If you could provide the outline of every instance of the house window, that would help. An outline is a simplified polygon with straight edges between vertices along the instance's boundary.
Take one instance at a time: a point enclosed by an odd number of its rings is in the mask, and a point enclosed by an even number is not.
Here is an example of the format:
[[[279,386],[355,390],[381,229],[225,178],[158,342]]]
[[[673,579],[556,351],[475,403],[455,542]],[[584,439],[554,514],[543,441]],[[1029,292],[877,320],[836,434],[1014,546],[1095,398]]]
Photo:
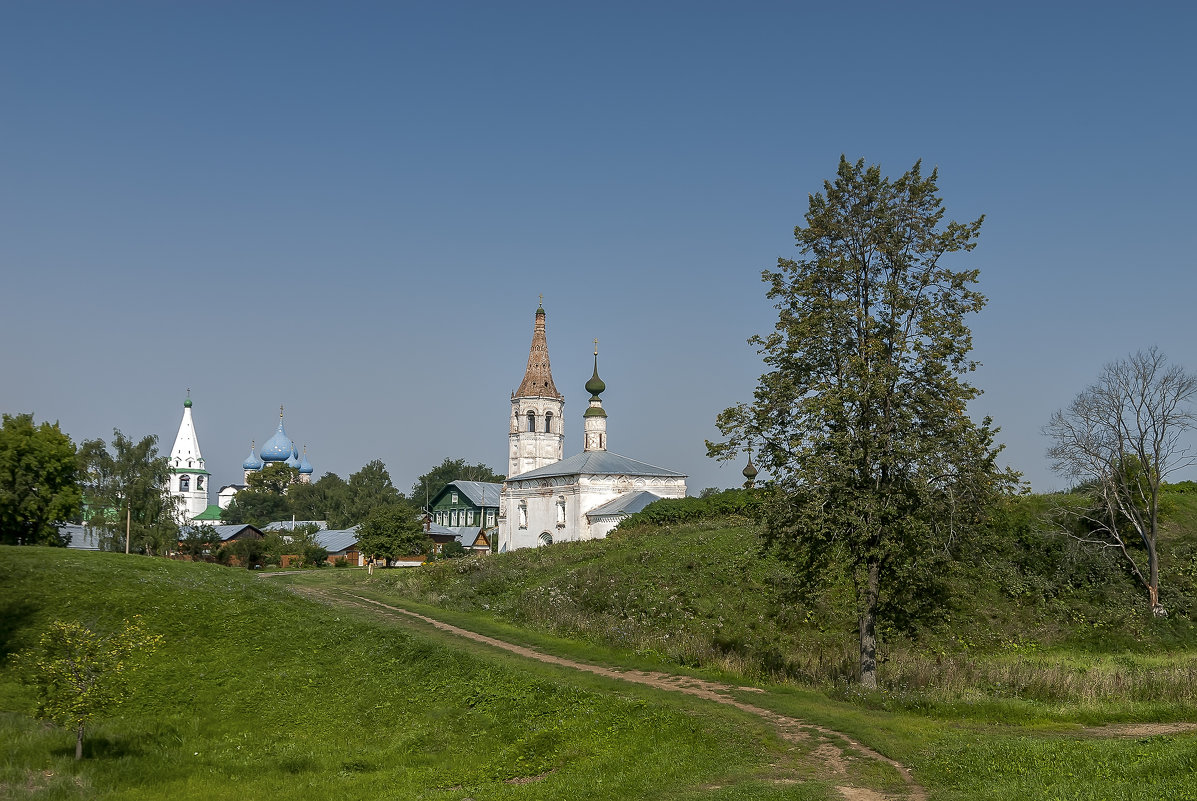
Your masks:
[[[466,525],[472,526],[474,523],[474,510],[470,510],[465,513],[467,518]]]
[[[179,480],[179,492],[186,492],[190,491],[190,477],[187,475],[182,475]]]
[[[546,412],[545,419],[544,433],[551,433],[551,425],[553,417],[552,412]]]
[[[535,422],[535,414],[533,411],[527,412],[527,432],[535,433],[536,429]]]
[[[552,535],[546,531],[541,534],[538,539],[538,546],[544,546],[551,545],[553,542]]]
[[[204,490],[204,478],[201,474],[201,476],[197,476],[196,483],[196,490],[200,491]]]
[[[528,522],[527,505],[526,501],[521,501],[518,508],[519,514],[519,529],[525,529],[528,527]]]
[[[494,522],[495,511],[493,509],[489,509],[486,513],[487,526],[493,526]]]
[[[451,495],[451,503],[455,504],[459,502],[458,499],[458,493],[456,492],[452,492]]]

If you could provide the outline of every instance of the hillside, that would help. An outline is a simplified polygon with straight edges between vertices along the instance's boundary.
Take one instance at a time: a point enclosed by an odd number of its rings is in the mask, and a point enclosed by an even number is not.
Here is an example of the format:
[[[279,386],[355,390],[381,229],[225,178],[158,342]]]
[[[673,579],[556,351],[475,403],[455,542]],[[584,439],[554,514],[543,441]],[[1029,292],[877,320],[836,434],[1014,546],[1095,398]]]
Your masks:
[[[73,735],[32,720],[33,693],[17,681],[9,661],[0,662],[0,740],[7,744],[0,768],[0,798],[229,799],[466,798],[691,798],[699,785],[729,780],[756,790],[736,797],[773,798],[776,792],[753,784],[753,772],[777,758],[778,740],[736,714],[661,701],[625,688],[616,694],[597,679],[576,679],[556,669],[453,643],[360,613],[309,601],[247,571],[141,557],[29,547],[0,549],[0,658],[29,646],[52,619],[75,620],[102,631],[137,613],[166,641],[137,675],[133,699],[89,733],[84,761],[73,762]]]
[[[849,577],[832,573],[820,593],[802,595],[788,567],[762,548],[755,524],[743,516],[661,522],[668,514],[601,541],[564,544],[484,558],[441,562],[417,570],[384,572],[372,581],[380,591],[453,610],[482,613],[533,630],[613,647],[679,665],[711,667],[746,676],[840,686],[852,676],[857,654]],[[1112,555],[1082,547],[1066,536],[1048,534],[1044,521],[1053,497],[1017,497],[993,513],[985,532],[968,541],[952,543],[956,555],[931,582],[918,588],[916,616],[893,619],[882,631],[883,680],[890,688],[929,689],[951,696],[975,695],[979,686],[998,695],[1055,700],[1108,695],[1145,701],[1163,695],[1192,700],[1197,663],[1191,658],[1166,682],[1152,664],[1155,655],[1195,649],[1197,634],[1191,616],[1197,607],[1197,494],[1182,486],[1170,493],[1162,569],[1163,600],[1173,613],[1166,621],[1146,615],[1141,592]],[[1089,665],[1078,673],[1077,658]]]

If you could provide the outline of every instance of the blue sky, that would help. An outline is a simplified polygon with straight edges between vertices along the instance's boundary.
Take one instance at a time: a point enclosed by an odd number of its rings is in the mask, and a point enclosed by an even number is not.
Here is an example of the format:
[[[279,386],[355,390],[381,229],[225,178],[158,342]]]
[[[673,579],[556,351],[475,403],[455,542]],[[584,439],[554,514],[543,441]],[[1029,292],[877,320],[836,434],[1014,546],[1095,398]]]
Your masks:
[[[168,452],[190,386],[200,443],[217,486],[237,480],[251,439],[268,439],[285,403],[289,434],[307,446],[316,471],[347,474],[380,457],[401,489],[447,455],[504,469],[509,395],[522,377],[538,295],[544,294],[555,383],[567,398],[567,453],[579,451],[592,339],[598,336],[612,450],[691,474],[691,490],[739,483],[739,465],[721,467],[704,457],[717,411],[750,395],[763,366],[745,339],[774,325],[759,272],[796,253],[791,232],[843,152],[899,175],[917,159],[938,168],[950,217],[988,216],[972,264],[991,303],[972,320],[982,396],[971,408],[1001,425],[1006,459],[1040,490],[1063,486],[1046,465],[1041,427],[1111,360],[1152,345],[1196,370],[1194,145],[1197,12],[1188,3],[1124,4],[469,3],[11,2],[0,8],[0,410],[56,420],[76,439],[157,433]]]

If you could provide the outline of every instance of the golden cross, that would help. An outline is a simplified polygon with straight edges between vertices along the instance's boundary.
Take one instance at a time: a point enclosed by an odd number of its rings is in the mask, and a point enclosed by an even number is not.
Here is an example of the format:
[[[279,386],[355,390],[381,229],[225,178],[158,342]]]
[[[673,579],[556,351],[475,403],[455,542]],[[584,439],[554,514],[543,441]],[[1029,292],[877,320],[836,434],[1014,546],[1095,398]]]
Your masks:
[[[598,348],[598,340],[596,337],[594,340],[595,351],[594,349],[594,355],[597,356]]]

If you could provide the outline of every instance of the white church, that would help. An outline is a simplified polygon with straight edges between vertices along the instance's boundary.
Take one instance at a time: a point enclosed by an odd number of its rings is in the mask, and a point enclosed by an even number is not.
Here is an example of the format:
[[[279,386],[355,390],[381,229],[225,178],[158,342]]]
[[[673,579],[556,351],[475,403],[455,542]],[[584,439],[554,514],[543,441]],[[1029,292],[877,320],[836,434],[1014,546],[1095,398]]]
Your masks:
[[[220,523],[222,509],[227,508],[233,497],[245,484],[228,485],[221,488],[217,504],[209,504],[209,485],[211,477],[201,452],[192,415],[193,403],[188,390],[182,418],[170,456],[169,492],[175,502],[180,525]],[[275,433],[257,453],[252,442],[249,457],[241,464],[246,482],[250,474],[261,470],[270,464],[280,463],[297,469],[299,483],[310,483],[314,469],[308,459],[306,444],[301,455],[296,445],[287,435],[284,426],[283,409],[280,405],[279,423]]]
[[[537,309],[531,346],[524,378],[511,397],[508,476],[501,489],[498,542],[499,552],[563,542],[603,538],[622,519],[660,498],[678,498],[686,496],[686,475],[607,451],[607,415],[600,396],[607,388],[598,375],[596,346],[594,373],[584,387],[591,396],[583,416],[584,451],[564,459],[564,396],[557,391],[552,378],[546,335],[546,315],[542,305]]]

